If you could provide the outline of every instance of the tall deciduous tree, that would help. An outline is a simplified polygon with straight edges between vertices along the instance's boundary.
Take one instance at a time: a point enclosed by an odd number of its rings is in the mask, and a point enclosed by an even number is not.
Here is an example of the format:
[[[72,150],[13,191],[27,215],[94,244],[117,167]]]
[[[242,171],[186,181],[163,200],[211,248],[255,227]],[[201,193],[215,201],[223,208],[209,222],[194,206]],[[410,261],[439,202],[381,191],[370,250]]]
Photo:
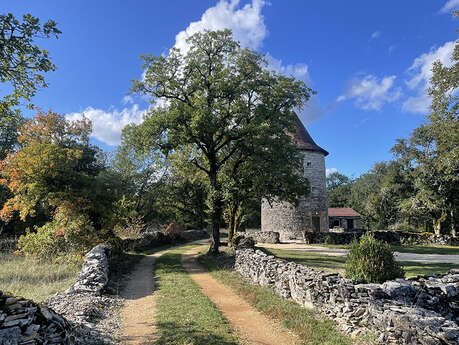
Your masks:
[[[326,180],[327,194],[328,203],[329,207],[350,207],[350,200],[349,202],[353,182],[351,178],[338,172],[334,172],[327,176]]]
[[[456,42],[452,58],[453,64],[449,67],[442,65],[440,61],[434,62],[432,70],[433,74],[428,92],[432,99],[429,116],[427,122],[414,130],[408,141],[400,141],[392,150],[400,156],[411,161],[413,182],[416,190],[410,202],[404,203],[416,213],[427,212],[431,215],[434,229],[436,234],[440,234],[441,224],[444,220],[449,219],[450,225],[450,233],[456,237],[456,213],[459,206],[459,120],[458,116],[459,58],[459,42]]]
[[[208,253],[218,253],[220,222],[224,205],[222,181],[226,165],[235,157],[239,155],[245,156],[245,151],[257,137],[287,138],[287,131],[293,132],[296,124],[292,111],[295,107],[300,108],[309,97],[311,90],[302,82],[267,70],[265,61],[261,55],[248,49],[241,49],[238,43],[234,41],[229,30],[198,33],[187,39],[190,46],[189,52],[181,52],[173,47],[167,57],[144,56],[144,78],[134,82],[133,91],[151,96],[153,102],[160,100],[166,103],[165,107],[157,107],[149,111],[144,122],[140,125],[142,136],[138,139],[139,146],[149,150],[154,146],[167,155],[187,148],[187,161],[205,173],[209,187],[208,200],[211,222],[211,245]],[[294,145],[289,141],[285,141],[286,145]]]

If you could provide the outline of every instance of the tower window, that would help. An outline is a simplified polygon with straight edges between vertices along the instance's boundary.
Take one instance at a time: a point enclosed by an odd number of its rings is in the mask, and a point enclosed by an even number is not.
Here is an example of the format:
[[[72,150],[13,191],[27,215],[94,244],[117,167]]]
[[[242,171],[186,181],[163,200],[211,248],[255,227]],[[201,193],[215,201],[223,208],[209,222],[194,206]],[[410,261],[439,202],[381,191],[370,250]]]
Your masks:
[[[307,162],[306,165],[307,167],[311,167],[312,163],[311,162]]]

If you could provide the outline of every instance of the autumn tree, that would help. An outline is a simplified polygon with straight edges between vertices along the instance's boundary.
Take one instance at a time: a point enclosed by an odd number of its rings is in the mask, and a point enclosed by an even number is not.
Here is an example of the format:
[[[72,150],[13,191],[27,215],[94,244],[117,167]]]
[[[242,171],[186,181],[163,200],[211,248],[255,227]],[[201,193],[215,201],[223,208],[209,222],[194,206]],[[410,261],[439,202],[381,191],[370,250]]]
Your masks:
[[[104,169],[98,148],[90,145],[88,136],[91,131],[91,123],[87,120],[69,122],[63,116],[51,112],[45,113],[40,112],[21,127],[17,150],[8,154],[0,163],[3,178],[0,182],[10,190],[11,196],[4,204],[0,212],[0,216],[4,222],[10,221],[15,213],[19,214],[21,220],[33,218],[39,213],[45,214],[49,222],[42,227],[35,227],[35,231],[22,239],[21,246],[29,250],[40,248],[38,244],[34,247],[29,244],[34,242],[46,231],[49,248],[53,250],[52,239],[56,238],[56,245],[59,238],[66,238],[65,243],[70,245],[70,239],[74,241],[78,240],[81,246],[89,245],[109,234],[112,226],[110,212],[115,192],[112,187],[112,182],[101,173]]]
[[[212,232],[209,253],[218,253],[220,222],[224,206],[224,200],[222,183],[227,164],[237,155],[248,156],[244,152],[256,138],[287,138],[286,131],[293,132],[296,124],[292,109],[301,107],[309,97],[311,91],[304,83],[268,70],[266,62],[261,55],[248,49],[241,49],[238,42],[233,41],[230,30],[223,31],[209,31],[195,34],[188,39],[189,49],[186,53],[172,47],[167,57],[144,55],[144,78],[134,82],[133,91],[150,97],[153,103],[161,100],[163,107],[157,106],[150,109],[139,129],[138,147],[149,150],[153,147],[159,149],[166,157],[171,153],[186,149],[189,155],[184,156],[187,161],[205,174],[209,186],[207,202],[209,208]],[[294,145],[284,139],[285,145]]]

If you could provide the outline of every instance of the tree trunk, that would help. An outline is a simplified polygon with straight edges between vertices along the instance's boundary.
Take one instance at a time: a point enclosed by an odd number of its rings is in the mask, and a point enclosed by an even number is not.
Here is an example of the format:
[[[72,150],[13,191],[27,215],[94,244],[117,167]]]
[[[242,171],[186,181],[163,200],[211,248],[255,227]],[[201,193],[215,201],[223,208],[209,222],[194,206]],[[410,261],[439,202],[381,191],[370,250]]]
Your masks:
[[[451,235],[452,237],[456,237],[456,228],[455,219],[454,206],[450,208],[450,213],[451,221],[450,219]]]
[[[235,214],[233,206],[230,206],[230,212],[228,224],[228,246],[232,246],[234,234],[235,215]]]
[[[440,217],[437,219],[434,218],[433,220],[433,224],[434,230],[435,235],[441,235],[441,224],[444,220],[446,217],[446,215],[447,213],[443,211]]]
[[[441,223],[437,220],[434,219],[433,222],[433,226],[435,235],[440,235]]]
[[[207,254],[210,255],[216,255],[219,253],[220,239],[220,221],[222,213],[222,199],[220,187],[217,180],[217,169],[212,169],[213,165],[211,161],[211,170],[209,174],[210,180],[210,193],[211,219],[211,232],[210,241],[211,241],[209,250]]]

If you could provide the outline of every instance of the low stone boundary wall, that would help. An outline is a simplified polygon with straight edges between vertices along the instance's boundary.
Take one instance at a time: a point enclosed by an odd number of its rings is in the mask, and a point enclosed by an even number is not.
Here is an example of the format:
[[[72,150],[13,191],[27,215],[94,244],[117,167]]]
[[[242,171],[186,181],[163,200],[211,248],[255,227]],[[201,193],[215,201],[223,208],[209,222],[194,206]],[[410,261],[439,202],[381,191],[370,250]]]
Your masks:
[[[448,345],[459,344],[459,270],[453,270],[445,275],[426,276],[408,280],[400,279],[382,284],[353,284],[351,280],[334,273],[325,273],[306,266],[284,261],[268,255],[260,250],[248,249],[237,249],[234,268],[240,275],[259,285],[273,287],[276,293],[285,298],[290,298],[304,307],[316,309],[335,320],[346,333],[356,335],[367,329],[379,333],[378,343],[397,344]]]
[[[107,254],[110,249],[104,245],[97,245],[86,254],[82,267],[82,269],[78,275],[77,280],[66,292],[69,293],[89,293],[100,294],[107,284],[108,283],[109,265]]]
[[[251,237],[257,243],[269,243],[273,244],[280,243],[280,239],[279,241],[280,236],[278,232],[268,231],[249,231],[251,232],[240,233],[242,236],[247,237]]]
[[[436,235],[425,233],[415,233],[391,231],[371,231],[371,232],[377,240],[383,241],[388,243],[397,244],[407,243],[414,244],[425,244],[448,245],[458,245],[459,241],[456,239],[446,235]],[[331,244],[349,244],[354,238],[359,239],[366,231],[352,231],[348,232],[330,232],[326,233],[312,232],[305,232],[305,242],[309,244],[320,244],[324,243]]]
[[[160,231],[149,232],[143,233],[141,237],[137,239],[124,239],[122,242],[122,247],[124,251],[138,251],[145,250],[160,246],[165,244],[169,244],[182,241],[190,241],[207,238],[210,235],[204,230],[186,230],[177,238],[172,238],[166,235]]]
[[[53,311],[53,310],[37,304],[32,301],[10,295],[0,291],[0,345],[53,344],[61,344],[70,345],[75,343],[75,338],[73,334],[73,327],[66,319]]]

